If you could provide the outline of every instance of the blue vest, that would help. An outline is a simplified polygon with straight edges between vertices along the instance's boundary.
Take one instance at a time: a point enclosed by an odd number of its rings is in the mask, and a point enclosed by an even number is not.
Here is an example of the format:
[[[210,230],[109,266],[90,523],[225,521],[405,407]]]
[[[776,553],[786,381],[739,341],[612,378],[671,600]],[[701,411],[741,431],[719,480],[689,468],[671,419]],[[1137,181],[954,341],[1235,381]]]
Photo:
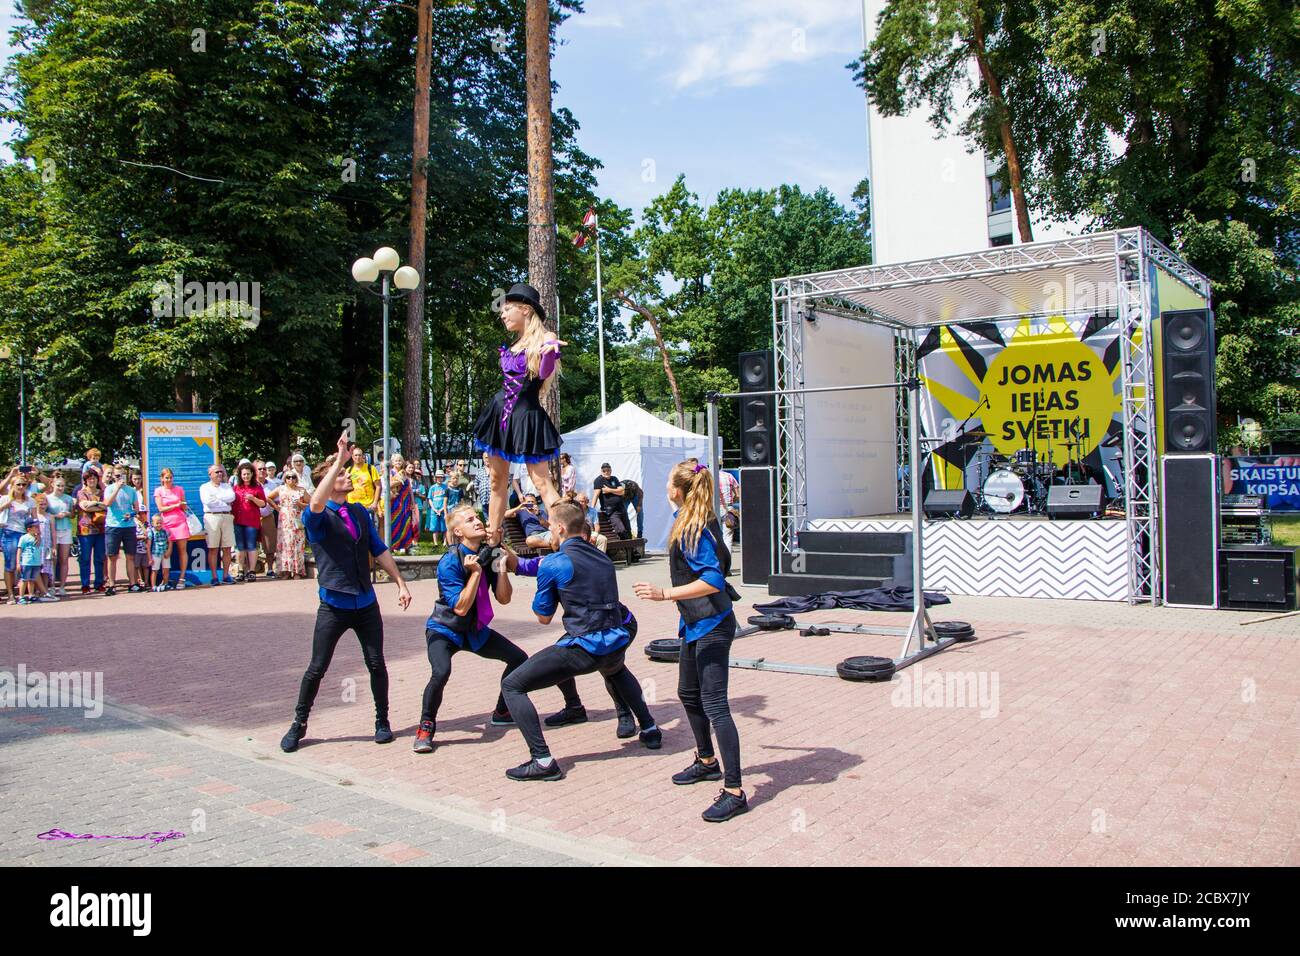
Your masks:
[[[568,538],[561,544],[560,551],[572,562],[574,573],[569,585],[558,588],[561,603],[564,609],[563,624],[566,634],[571,637],[581,637],[595,632],[623,626],[625,611],[619,601],[616,573],[612,559],[581,538]]]
[[[315,559],[317,583],[320,587],[352,595],[360,594],[370,589],[369,582],[370,571],[369,524],[365,509],[360,504],[349,503],[342,505],[347,509],[359,536],[354,540],[337,512],[330,508],[325,509],[325,533],[323,539],[311,541],[310,545]]]
[[[475,633],[480,629],[477,616],[477,593],[465,616],[458,615],[444,599],[440,583],[438,597],[432,609],[428,620],[428,624],[437,623],[462,636]],[[458,543],[440,560],[440,568],[443,563],[453,563],[457,568],[463,585],[468,576],[464,569],[460,547]],[[497,575],[490,567],[482,567],[482,573],[486,578],[490,594],[495,594]]]

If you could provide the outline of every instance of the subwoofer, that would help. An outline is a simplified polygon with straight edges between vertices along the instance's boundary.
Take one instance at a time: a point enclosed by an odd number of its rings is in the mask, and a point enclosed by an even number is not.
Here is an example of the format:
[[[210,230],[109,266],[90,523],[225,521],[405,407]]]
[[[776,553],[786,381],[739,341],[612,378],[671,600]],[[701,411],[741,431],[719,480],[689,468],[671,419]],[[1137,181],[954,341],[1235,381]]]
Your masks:
[[[765,585],[769,582],[774,558],[775,544],[773,521],[775,513],[773,471],[769,468],[741,468],[740,473],[740,526],[741,580],[743,584]]]
[[[1208,310],[1167,311],[1161,314],[1164,412],[1164,450],[1167,454],[1208,453],[1216,449],[1216,395],[1214,381],[1214,346],[1212,313]]]
[[[1219,473],[1217,456],[1208,454],[1192,455],[1167,455],[1161,458],[1161,534],[1164,603],[1170,606],[1212,608],[1218,603]]]
[[[743,396],[740,400],[741,450],[741,467],[775,466],[775,397],[768,395]],[[771,349],[740,353],[739,369],[740,391],[744,393],[770,391],[774,389],[774,358]]]
[[[1267,546],[1238,546],[1222,548],[1219,553],[1219,607],[1231,609],[1286,612],[1296,609],[1296,588],[1295,553],[1293,549]]]

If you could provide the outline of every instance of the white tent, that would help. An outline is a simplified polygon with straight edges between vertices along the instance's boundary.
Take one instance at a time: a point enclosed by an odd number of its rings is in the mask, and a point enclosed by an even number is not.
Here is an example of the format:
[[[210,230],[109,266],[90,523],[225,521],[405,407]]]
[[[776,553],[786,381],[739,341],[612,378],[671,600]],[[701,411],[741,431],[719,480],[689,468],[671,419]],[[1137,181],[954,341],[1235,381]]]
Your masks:
[[[636,481],[645,491],[645,510],[644,530],[648,551],[665,551],[673,514],[665,493],[668,474],[674,465],[686,458],[694,457],[709,462],[707,436],[690,432],[660,419],[631,402],[625,402],[615,410],[587,425],[564,434],[562,449],[571,456],[577,475],[576,487],[591,496],[593,481],[599,476],[601,463],[608,462],[616,478]]]

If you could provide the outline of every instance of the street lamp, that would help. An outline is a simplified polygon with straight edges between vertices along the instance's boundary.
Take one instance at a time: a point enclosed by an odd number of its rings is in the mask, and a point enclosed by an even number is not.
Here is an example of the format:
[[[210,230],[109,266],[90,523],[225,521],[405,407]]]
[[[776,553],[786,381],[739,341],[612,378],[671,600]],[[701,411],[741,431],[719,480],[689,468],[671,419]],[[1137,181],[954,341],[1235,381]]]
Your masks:
[[[383,323],[382,342],[383,364],[383,457],[382,493],[383,497],[383,537],[386,545],[391,545],[390,486],[388,471],[389,449],[389,360],[388,352],[389,306],[391,300],[403,298],[419,285],[420,277],[416,269],[409,266],[400,266],[399,254],[391,247],[380,247],[373,256],[356,259],[351,268],[353,278],[365,289],[383,299]],[[381,279],[381,288],[377,291],[373,285],[377,279]],[[390,280],[397,292],[390,290]]]
[[[20,380],[19,408],[20,428],[20,465],[27,465],[25,430],[25,368],[22,355],[18,354],[17,358]],[[13,353],[8,345],[0,346],[0,360],[8,361]]]

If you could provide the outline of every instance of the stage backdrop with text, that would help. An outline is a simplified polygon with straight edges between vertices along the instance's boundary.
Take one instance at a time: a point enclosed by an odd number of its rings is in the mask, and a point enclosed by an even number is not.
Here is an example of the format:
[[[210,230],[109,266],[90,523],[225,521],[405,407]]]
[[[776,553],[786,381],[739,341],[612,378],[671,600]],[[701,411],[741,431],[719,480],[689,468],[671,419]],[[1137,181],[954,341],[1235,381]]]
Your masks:
[[[202,519],[202,507],[199,495],[199,487],[208,481],[208,468],[217,461],[218,415],[212,414],[172,413],[141,413],[142,463],[146,493],[151,516],[157,510],[152,492],[159,486],[161,469],[169,466],[172,470],[175,484],[182,487],[191,510]]]
[[[1013,456],[1020,449],[1035,450],[1040,461],[1049,457],[1059,469],[1070,461],[1079,462],[1085,474],[1106,485],[1112,495],[1119,473],[1116,448],[1099,448],[1101,441],[1120,432],[1122,425],[1118,323],[1113,313],[1090,316],[1023,318],[1016,322],[955,324],[932,328],[918,348],[919,375],[922,381],[922,424],[925,437],[945,439],[932,452],[934,488],[979,490],[990,460],[981,451]]]
[[[1300,456],[1288,455],[1284,456],[1256,456],[1227,458],[1224,479],[1224,494],[1264,497],[1267,510],[1277,512],[1300,512]]]

